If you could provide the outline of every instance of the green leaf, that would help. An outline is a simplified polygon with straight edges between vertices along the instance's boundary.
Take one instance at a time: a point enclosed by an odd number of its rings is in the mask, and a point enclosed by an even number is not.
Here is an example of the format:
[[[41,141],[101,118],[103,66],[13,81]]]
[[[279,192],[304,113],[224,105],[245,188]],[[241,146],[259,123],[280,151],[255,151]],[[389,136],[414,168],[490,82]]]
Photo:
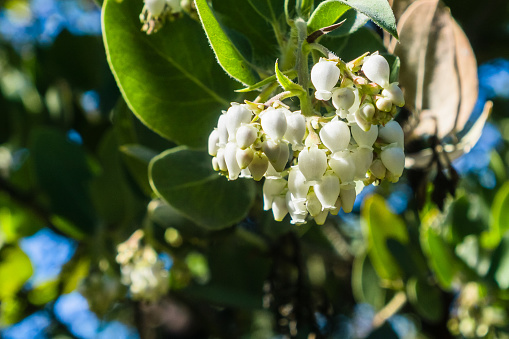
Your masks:
[[[205,148],[207,136],[216,124],[222,108],[227,107],[232,100],[236,83],[230,79],[216,63],[200,24],[185,16],[173,22],[167,22],[163,28],[155,34],[148,36],[140,31],[139,14],[144,4],[140,1],[124,1],[120,4],[114,0],[106,0],[103,7],[103,36],[109,63],[126,102],[135,115],[147,126],[166,138],[180,144]]]
[[[158,154],[152,150],[142,145],[136,144],[126,144],[119,147],[125,162],[130,171],[131,174],[145,194],[148,196],[150,196],[152,192],[148,178],[148,166],[152,158]]]
[[[314,0],[301,0],[301,6],[300,10],[301,16],[305,18],[309,17],[309,15],[314,5]]]
[[[506,234],[501,240],[498,246],[492,255],[490,267],[486,275],[489,279],[496,282],[500,289],[505,289],[509,288],[509,234]]]
[[[481,241],[484,248],[495,248],[499,244],[500,240],[509,228],[509,182],[506,182],[497,192],[494,198],[491,210],[491,214],[492,220],[490,230],[482,234]]]
[[[332,25],[337,22],[340,17],[348,11],[351,7],[346,4],[340,2],[335,0],[328,0],[330,1],[325,1],[319,4],[317,8],[313,12],[307,24],[308,34],[316,31],[322,28]]]
[[[400,269],[395,259],[388,248],[387,242],[390,238],[403,244],[408,244],[408,233],[404,222],[400,217],[389,210],[384,200],[381,196],[375,194],[366,199],[362,211],[362,226],[365,239],[367,239],[368,253],[374,268],[380,277],[384,279],[394,280],[401,277]]]
[[[250,4],[256,11],[258,13],[268,21],[274,23],[276,23],[278,19],[284,12],[284,0],[247,0]]]
[[[366,52],[372,53],[377,51],[381,52],[385,52],[386,50],[380,37],[371,29],[363,27],[353,33],[343,37],[339,38],[330,37],[327,35],[322,38],[321,43],[345,61],[350,61],[360,56]]]
[[[30,142],[30,147],[33,157],[33,163],[39,183],[42,188],[49,198],[53,212],[73,223],[67,225],[73,229],[61,229],[65,232],[71,231],[72,235],[83,234],[93,234],[96,222],[96,214],[90,197],[89,186],[92,176],[83,147],[68,140],[64,134],[57,130],[48,128],[34,130]]]
[[[275,66],[275,72],[277,79],[279,83],[285,90],[285,91],[289,91],[293,96],[308,95],[302,86],[295,83],[282,72],[279,69],[278,65],[278,61],[276,61]]]
[[[195,223],[209,229],[220,229],[230,226],[244,218],[247,214],[254,200],[255,191],[254,182],[241,179],[230,182],[224,177],[213,171],[211,163],[211,158],[206,152],[192,151],[182,146],[169,150],[152,159],[149,168],[150,181],[154,191],[171,205]]]
[[[277,77],[275,73],[274,75],[270,76],[259,82],[255,84],[239,90],[236,90],[236,92],[242,92],[240,93],[250,92],[259,89],[264,86],[272,83],[276,81],[277,81]],[[291,78],[293,77],[293,78],[297,77],[297,72],[294,70],[288,70],[290,71],[281,72],[285,75]]]
[[[13,297],[22,287],[26,281],[30,278],[33,272],[30,260],[26,254],[18,247],[13,247],[9,246],[2,249],[0,253],[0,301],[4,301],[5,299]]]
[[[440,291],[438,288],[431,286],[424,281],[416,278],[411,278],[407,283],[406,287],[408,299],[413,306],[423,318],[431,322],[435,323],[441,320],[444,315],[444,310],[442,296]]]
[[[259,79],[250,65],[229,38],[222,28],[208,4],[206,0],[196,0],[195,3],[204,29],[218,62],[225,71],[232,77],[243,84],[250,85],[256,83]]]
[[[380,310],[385,304],[386,291],[381,287],[379,278],[367,254],[362,254],[355,257],[353,265],[352,276],[352,289],[354,297],[358,303],[368,303],[373,306],[376,310]]]
[[[332,37],[337,38],[345,36],[351,34],[355,32],[359,29],[365,26],[365,25],[369,20],[369,18],[363,14],[358,12],[353,9],[350,9],[340,17],[337,22],[345,21],[339,28],[335,29],[327,34],[328,37]]]

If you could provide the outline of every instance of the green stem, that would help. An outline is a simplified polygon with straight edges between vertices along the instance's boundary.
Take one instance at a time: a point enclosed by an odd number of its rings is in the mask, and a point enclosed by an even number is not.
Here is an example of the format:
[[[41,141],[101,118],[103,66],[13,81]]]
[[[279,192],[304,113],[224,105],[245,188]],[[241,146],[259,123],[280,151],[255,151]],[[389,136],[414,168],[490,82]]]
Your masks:
[[[256,103],[263,103],[267,101],[276,88],[278,88],[279,84],[277,81],[275,81],[266,87],[257,97],[254,101]]]
[[[333,53],[324,46],[318,43],[309,43],[305,45],[306,50],[316,50],[318,51],[328,58],[332,57],[330,56],[335,56],[334,53]]]
[[[296,66],[298,74],[298,83],[303,87],[306,92],[299,97],[301,105],[301,111],[304,116],[310,116],[314,115],[309,94],[309,85],[310,77],[309,79],[308,58],[308,53],[305,52],[303,47],[307,37],[307,23],[301,18],[295,19],[298,37]]]

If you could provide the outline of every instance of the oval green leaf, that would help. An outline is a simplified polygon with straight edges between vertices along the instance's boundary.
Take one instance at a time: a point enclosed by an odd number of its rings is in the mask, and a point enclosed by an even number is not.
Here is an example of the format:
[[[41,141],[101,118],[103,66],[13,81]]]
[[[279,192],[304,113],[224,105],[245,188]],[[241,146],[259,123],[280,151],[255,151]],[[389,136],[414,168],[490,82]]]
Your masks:
[[[351,7],[341,2],[334,0],[331,0],[320,3],[319,5],[313,12],[308,22],[307,28],[308,30],[308,34],[316,31],[322,28],[327,27],[336,23],[341,16],[348,11]]]
[[[254,182],[242,179],[230,182],[213,171],[211,164],[211,157],[204,152],[190,150],[184,147],[177,147],[164,152],[152,160],[149,166],[149,173],[151,185],[155,192],[181,213],[200,226],[210,229],[220,229],[230,226],[244,218],[247,214],[254,200],[255,193]]]

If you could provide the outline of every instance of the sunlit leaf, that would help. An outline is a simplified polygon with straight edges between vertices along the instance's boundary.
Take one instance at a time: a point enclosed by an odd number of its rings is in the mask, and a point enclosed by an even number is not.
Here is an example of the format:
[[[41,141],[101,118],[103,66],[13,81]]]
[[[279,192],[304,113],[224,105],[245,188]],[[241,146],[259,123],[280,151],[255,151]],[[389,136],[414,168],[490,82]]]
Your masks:
[[[321,2],[318,6],[313,12],[308,22],[308,33],[311,33],[325,27],[327,27],[337,22],[340,17],[347,11],[352,7],[349,6],[341,2],[334,0],[330,0]]]
[[[484,248],[494,248],[497,246],[504,235],[509,228],[509,182],[505,182],[498,190],[493,201],[491,209],[491,219],[490,230],[482,234],[481,241]]]
[[[8,298],[12,298],[22,287],[31,276],[33,272],[31,263],[29,258],[18,246],[4,247],[0,253],[0,301],[3,301]]]
[[[486,275],[489,279],[494,280],[500,289],[505,289],[509,288],[509,235],[505,235],[501,240],[492,255],[490,267]]]

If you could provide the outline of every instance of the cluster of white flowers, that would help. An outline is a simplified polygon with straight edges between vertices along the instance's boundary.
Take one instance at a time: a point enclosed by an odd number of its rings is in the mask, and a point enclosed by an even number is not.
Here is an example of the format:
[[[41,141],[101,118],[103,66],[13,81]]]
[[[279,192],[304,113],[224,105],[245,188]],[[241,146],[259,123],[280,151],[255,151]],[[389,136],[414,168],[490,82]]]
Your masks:
[[[403,95],[397,84],[389,82],[389,65],[383,56],[375,54],[366,58],[362,57],[347,65],[338,60],[321,59],[311,70],[311,80],[316,90],[315,95],[318,100],[331,100],[336,112],[322,116],[303,116],[300,111],[292,111],[278,100],[269,107],[245,101],[245,104],[232,103],[230,108],[219,117],[217,128],[210,134],[208,147],[214,169],[232,180],[243,177],[259,180],[265,176],[263,189],[264,209],[273,211],[275,220],[280,221],[289,213],[293,224],[304,224],[309,214],[319,224],[323,224],[329,213],[337,214],[341,208],[348,213],[352,211],[359,183],[368,184],[385,180],[396,182],[402,174],[404,166],[404,136],[400,125],[392,119],[396,111],[396,107],[404,104]],[[362,64],[362,72],[358,72],[356,64]]]
[[[143,23],[142,30],[148,34],[156,33],[163,25],[165,21],[168,16],[177,14],[181,12],[182,8],[181,4],[181,0],[144,0],[144,6],[142,11],[140,15],[140,21]]]
[[[133,299],[138,300],[155,301],[167,293],[169,286],[169,273],[164,267],[164,263],[159,258],[155,250],[150,245],[142,245],[140,241],[143,237],[143,231],[138,230],[126,241],[118,245],[117,250],[118,252],[116,260],[121,266],[121,282],[128,287]]]

